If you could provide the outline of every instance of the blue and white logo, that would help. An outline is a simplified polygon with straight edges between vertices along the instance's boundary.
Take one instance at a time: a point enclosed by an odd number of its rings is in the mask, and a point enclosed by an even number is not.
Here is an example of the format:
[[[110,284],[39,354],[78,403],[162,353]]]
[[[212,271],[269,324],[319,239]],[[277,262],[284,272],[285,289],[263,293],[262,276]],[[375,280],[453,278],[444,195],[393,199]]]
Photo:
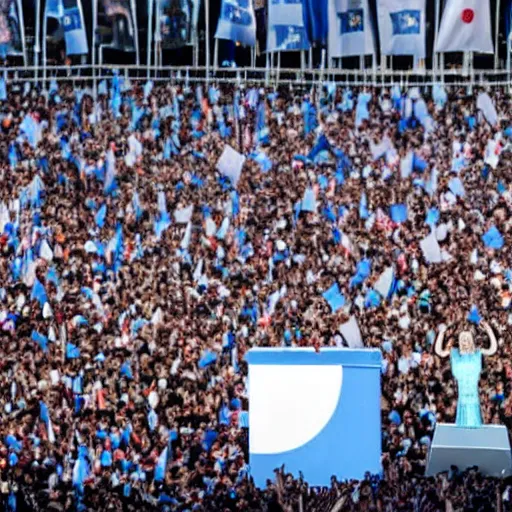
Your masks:
[[[221,39],[226,39],[238,42],[246,46],[254,46],[256,43],[256,23],[252,0],[222,0],[221,15],[219,20],[215,37]]]
[[[252,14],[249,10],[249,4],[248,0],[225,0],[222,11],[222,18],[232,23],[239,24],[239,25],[248,26],[252,24],[253,18]]]
[[[364,32],[364,22],[363,9],[351,9],[344,12],[338,13],[341,22],[340,26],[341,34],[348,34],[356,32]]]
[[[420,26],[421,12],[418,10],[404,10],[390,13],[393,35],[399,35],[420,34]]]
[[[274,29],[276,33],[276,51],[291,51],[307,49],[309,45],[307,39],[305,28],[302,26],[290,25],[275,25]]]
[[[77,8],[70,9],[66,9],[65,13],[63,17],[63,24],[65,32],[69,32],[74,30],[78,30],[82,28],[79,9]]]

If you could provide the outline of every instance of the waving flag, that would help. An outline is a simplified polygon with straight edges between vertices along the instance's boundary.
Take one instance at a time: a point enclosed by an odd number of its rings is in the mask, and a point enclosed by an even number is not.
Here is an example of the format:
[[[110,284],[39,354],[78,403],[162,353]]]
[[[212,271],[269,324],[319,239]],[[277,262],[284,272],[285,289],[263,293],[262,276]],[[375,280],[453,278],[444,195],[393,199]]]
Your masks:
[[[164,480],[165,476],[168,456],[169,449],[167,445],[159,456],[154,472],[154,478],[155,482],[160,482]]]
[[[64,35],[67,55],[78,55],[87,54],[89,50],[88,45],[81,0],[77,0],[71,1],[67,0],[63,18]]]
[[[489,0],[447,0],[442,17],[439,31],[435,46],[435,52],[445,52],[472,51],[484,53],[493,53],[493,46],[491,29],[490,8]]]
[[[328,18],[328,0],[302,0],[304,26],[305,26],[309,41],[312,44],[320,46],[325,46],[327,43],[329,29]]]
[[[336,0],[329,2],[329,53],[330,57],[340,57],[366,55],[373,54],[375,50],[373,30],[371,18],[368,4],[368,0]]]
[[[270,0],[268,10],[267,52],[304,50],[309,48],[309,44],[303,20],[303,9],[301,0]]]
[[[378,0],[378,18],[381,47],[382,53],[386,55],[413,55],[418,58],[424,58],[426,54],[426,50],[425,39],[426,41],[425,18],[426,0]]]
[[[245,46],[255,46],[256,42],[256,26],[255,15],[252,0],[222,0],[221,12],[216,31],[215,38],[229,40],[237,42]]]

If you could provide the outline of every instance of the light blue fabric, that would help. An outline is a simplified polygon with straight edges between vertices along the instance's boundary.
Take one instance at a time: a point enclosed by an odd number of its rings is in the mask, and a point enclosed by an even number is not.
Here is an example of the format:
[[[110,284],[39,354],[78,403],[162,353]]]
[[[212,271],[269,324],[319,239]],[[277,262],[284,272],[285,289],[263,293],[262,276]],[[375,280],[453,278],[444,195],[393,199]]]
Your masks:
[[[458,388],[458,399],[456,417],[456,426],[463,427],[476,428],[482,426],[482,421],[478,387],[482,365],[482,355],[480,349],[470,354],[460,354],[459,349],[451,349],[451,359],[452,373],[457,382]]]

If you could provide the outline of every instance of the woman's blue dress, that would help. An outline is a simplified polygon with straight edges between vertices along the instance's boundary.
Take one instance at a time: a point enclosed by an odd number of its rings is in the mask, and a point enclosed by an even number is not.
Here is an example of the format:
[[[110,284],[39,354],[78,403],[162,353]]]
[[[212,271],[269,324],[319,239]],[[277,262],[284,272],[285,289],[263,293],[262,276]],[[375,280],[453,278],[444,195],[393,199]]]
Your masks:
[[[482,366],[482,355],[480,349],[470,354],[460,354],[459,349],[451,349],[451,359],[452,373],[458,384],[458,399],[456,417],[456,425],[462,427],[468,427],[473,428],[480,427],[482,423],[478,385]]]

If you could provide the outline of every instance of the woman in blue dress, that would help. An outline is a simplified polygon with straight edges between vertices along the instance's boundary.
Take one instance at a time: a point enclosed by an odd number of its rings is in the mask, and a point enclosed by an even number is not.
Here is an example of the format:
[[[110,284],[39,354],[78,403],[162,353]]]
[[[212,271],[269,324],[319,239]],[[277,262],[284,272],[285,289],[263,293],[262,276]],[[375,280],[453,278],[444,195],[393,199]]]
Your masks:
[[[476,428],[482,426],[482,420],[478,387],[482,365],[482,356],[493,356],[497,349],[497,342],[493,331],[489,324],[482,321],[480,324],[487,334],[490,340],[490,346],[486,349],[476,349],[472,333],[468,331],[461,332],[458,341],[458,348],[443,348],[444,338],[447,327],[443,326],[440,330],[435,345],[435,352],[440,357],[446,357],[450,356],[451,360],[452,373],[457,382],[458,388],[458,399],[456,417],[456,425],[462,427]]]

